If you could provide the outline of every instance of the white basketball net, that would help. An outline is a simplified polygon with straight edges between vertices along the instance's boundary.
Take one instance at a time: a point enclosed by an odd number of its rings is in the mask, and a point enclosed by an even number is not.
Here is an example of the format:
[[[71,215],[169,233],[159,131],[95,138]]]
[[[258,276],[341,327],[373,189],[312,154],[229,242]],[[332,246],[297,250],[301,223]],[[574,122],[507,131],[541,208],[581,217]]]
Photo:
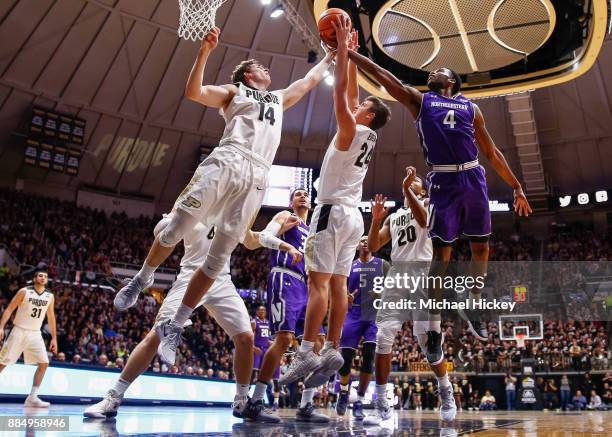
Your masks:
[[[180,13],[178,35],[182,38],[193,41],[202,40],[206,35],[215,25],[215,16],[217,9],[227,0],[179,0]]]

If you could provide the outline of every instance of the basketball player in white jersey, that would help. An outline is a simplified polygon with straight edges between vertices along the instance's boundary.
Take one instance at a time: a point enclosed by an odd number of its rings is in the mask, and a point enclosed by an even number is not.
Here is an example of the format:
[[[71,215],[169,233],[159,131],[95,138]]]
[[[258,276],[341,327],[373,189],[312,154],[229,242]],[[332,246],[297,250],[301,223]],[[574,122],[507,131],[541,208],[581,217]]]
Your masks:
[[[115,417],[125,393],[134,380],[146,370],[155,356],[160,342],[157,326],[173,317],[180,305],[191,277],[205,259],[215,235],[215,228],[209,228],[199,223],[183,237],[185,252],[181,261],[180,271],[172,287],[165,298],[157,314],[155,329],[151,329],[130,355],[120,377],[100,402],[89,407],[83,412],[84,416],[92,418]],[[197,307],[204,306],[211,314],[227,335],[231,337],[235,345],[234,370],[236,381],[236,393],[232,412],[237,417],[259,421],[279,422],[278,417],[264,411],[263,406],[247,402],[253,363],[253,343],[254,337],[249,314],[230,277],[229,259],[219,276],[207,294],[198,302]],[[259,247],[259,235],[248,230],[244,243],[251,250]],[[154,233],[156,237],[170,224],[174,211],[170,215],[166,216],[156,225]],[[279,249],[301,258],[300,252],[288,243],[282,243]],[[286,220],[280,229],[285,230],[297,224],[297,220]],[[185,326],[191,325],[191,320],[186,320]]]
[[[173,364],[176,349],[184,323],[222,270],[236,245],[243,240],[261,205],[268,182],[268,174],[280,142],[284,111],[297,103],[302,97],[319,83],[332,61],[333,55],[329,54],[303,77],[282,90],[268,91],[271,80],[267,69],[255,60],[242,61],[233,71],[231,85],[202,85],[205,67],[210,54],[217,47],[220,30],[214,27],[205,37],[187,83],[185,93],[188,98],[207,107],[219,109],[226,122],[226,126],[218,147],[202,162],[182,194],[176,213],[168,224],[155,240],[141,270],[115,297],[115,307],[122,311],[134,305],[140,292],[152,283],[154,270],[167,258],[181,238],[199,222],[216,227],[217,231],[202,266],[195,271],[176,315],[159,332],[163,335],[159,350],[160,357],[165,363]]]
[[[288,370],[278,382],[288,384],[311,373],[305,380],[305,387],[316,387],[322,384],[341,367],[344,361],[338,350],[342,328],[347,311],[347,281],[357,246],[364,230],[363,219],[358,207],[362,194],[362,186],[377,139],[376,131],[386,124],[390,116],[390,108],[379,99],[371,96],[359,103],[356,66],[348,61],[348,49],[356,47],[357,33],[352,31],[349,18],[334,23],[338,43],[336,57],[334,100],[338,130],[327,150],[323,161],[318,191],[318,204],[314,211],[305,250],[306,267],[308,272],[308,300],[303,340],[297,353]],[[328,309],[328,298],[331,286],[331,305],[326,343],[319,356],[313,350],[314,344]]]
[[[372,220],[368,236],[368,242],[372,251],[376,251],[391,241],[392,246],[391,253],[392,268],[388,276],[393,277],[397,274],[407,273],[416,274],[420,271],[427,273],[433,252],[431,240],[428,235],[428,201],[422,179],[418,177],[414,167],[406,167],[406,176],[403,182],[404,206],[394,213],[381,225],[387,214],[384,204],[386,200],[382,195],[377,195],[372,206]],[[428,312],[414,312],[413,317],[413,333],[426,356],[428,362],[437,379],[440,402],[440,415],[443,421],[453,421],[457,412],[452,385],[447,374],[447,363],[442,350],[443,337],[441,331],[440,320],[429,320]],[[377,312],[376,367],[376,394],[375,413],[364,418],[364,425],[378,425],[383,421],[392,417],[392,410],[387,401],[386,396],[387,383],[391,368],[392,348],[397,332],[401,329],[404,318],[399,313],[383,309]],[[407,291],[396,290],[383,294],[383,300],[404,296]]]
[[[33,278],[33,285],[20,289],[11,301],[0,319],[0,342],[4,341],[4,329],[15,309],[16,314],[13,320],[13,327],[0,352],[0,373],[7,366],[16,362],[23,352],[25,364],[37,364],[37,369],[34,375],[31,391],[24,404],[27,407],[33,407],[44,408],[49,407],[50,403],[41,400],[38,396],[39,388],[49,364],[47,352],[41,332],[41,327],[46,314],[51,335],[50,349],[52,353],[57,353],[56,319],[54,309],[54,296],[46,286],[48,282],[48,275],[45,271],[37,270]]]

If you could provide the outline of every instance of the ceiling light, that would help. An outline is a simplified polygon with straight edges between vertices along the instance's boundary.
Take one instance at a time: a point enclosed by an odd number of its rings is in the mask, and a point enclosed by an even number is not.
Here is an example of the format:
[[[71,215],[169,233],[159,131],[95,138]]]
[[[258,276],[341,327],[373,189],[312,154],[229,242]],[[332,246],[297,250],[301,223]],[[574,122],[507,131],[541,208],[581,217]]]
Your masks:
[[[281,5],[279,5],[273,9],[270,14],[270,17],[273,18],[277,18],[283,15],[284,11]]]

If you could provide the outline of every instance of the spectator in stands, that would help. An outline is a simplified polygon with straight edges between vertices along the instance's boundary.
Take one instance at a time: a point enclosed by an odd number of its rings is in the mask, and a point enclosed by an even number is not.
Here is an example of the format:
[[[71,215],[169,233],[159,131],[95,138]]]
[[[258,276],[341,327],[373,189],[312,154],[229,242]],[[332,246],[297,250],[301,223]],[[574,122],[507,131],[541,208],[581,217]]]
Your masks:
[[[595,390],[591,391],[590,401],[586,408],[590,410],[595,410],[600,409],[603,407],[603,403],[601,397],[597,394]]]
[[[551,378],[546,381],[544,388],[544,403],[545,403],[544,407],[552,410],[558,408],[559,399],[558,396],[558,388],[555,383],[554,379]]]
[[[607,383],[604,383],[602,393],[603,391],[602,397],[602,401],[608,408],[612,408],[612,389],[609,383],[605,382]]]
[[[516,383],[517,379],[512,375],[510,371],[508,371],[505,377],[505,381],[506,401],[507,410],[514,410],[515,406],[516,394]]]
[[[572,399],[571,406],[572,409],[577,410],[581,410],[585,408],[587,404],[587,401],[585,397],[582,393],[581,390],[577,390],[576,393]]]
[[[563,374],[561,379],[560,390],[560,399],[561,407],[563,410],[567,410],[571,395],[571,389],[568,377],[566,374]]]
[[[480,402],[480,407],[479,405],[480,410],[495,410],[497,409],[496,400],[494,396],[492,395],[491,391],[487,389],[485,392],[485,394],[482,398]]]

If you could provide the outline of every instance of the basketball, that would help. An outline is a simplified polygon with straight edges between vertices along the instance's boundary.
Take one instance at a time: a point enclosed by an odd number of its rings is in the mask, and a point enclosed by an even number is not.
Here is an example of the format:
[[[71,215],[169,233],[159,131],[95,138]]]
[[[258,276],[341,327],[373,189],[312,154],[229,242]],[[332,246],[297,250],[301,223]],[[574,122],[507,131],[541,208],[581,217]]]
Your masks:
[[[348,13],[342,9],[338,8],[331,8],[324,11],[319,18],[318,23],[318,27],[320,36],[324,43],[332,47],[336,47],[337,45],[335,30],[332,24],[332,22],[341,16],[346,16],[350,21],[350,17]]]

